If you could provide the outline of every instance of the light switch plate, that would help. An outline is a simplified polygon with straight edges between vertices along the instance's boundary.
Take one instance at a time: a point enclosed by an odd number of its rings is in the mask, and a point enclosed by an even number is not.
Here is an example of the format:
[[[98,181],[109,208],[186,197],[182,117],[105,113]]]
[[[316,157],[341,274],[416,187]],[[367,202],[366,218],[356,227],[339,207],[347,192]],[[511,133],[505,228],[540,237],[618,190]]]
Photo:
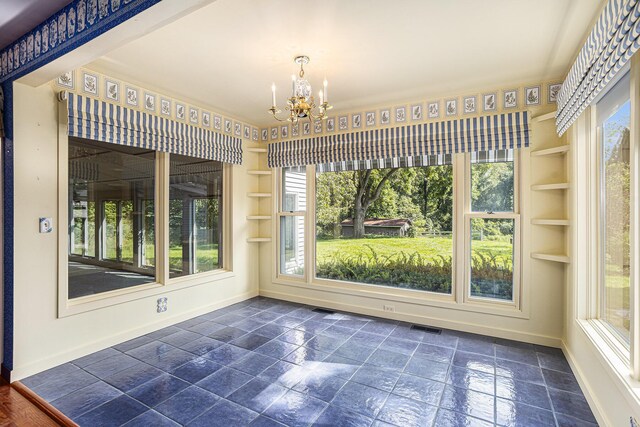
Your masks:
[[[42,233],[51,233],[52,231],[52,218],[41,217],[40,219],[39,217],[39,232]]]

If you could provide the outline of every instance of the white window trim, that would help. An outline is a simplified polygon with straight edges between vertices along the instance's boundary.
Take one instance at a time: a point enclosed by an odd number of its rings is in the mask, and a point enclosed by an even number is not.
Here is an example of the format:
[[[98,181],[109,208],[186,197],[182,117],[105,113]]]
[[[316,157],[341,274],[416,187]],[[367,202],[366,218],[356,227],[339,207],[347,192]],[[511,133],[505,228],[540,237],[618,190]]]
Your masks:
[[[74,315],[140,299],[168,293],[194,286],[209,284],[234,277],[232,256],[233,252],[232,182],[233,166],[229,164],[223,164],[223,217],[222,221],[223,235],[223,267],[212,271],[169,279],[169,247],[168,243],[169,229],[169,208],[168,204],[169,192],[169,153],[156,152],[154,189],[156,228],[156,278],[155,282],[73,299],[68,299],[68,231],[66,226],[60,226],[68,223],[68,148],[67,109],[65,103],[59,103],[58,142],[58,225],[57,229],[58,247],[58,318]]]
[[[475,212],[465,214],[465,231],[464,235],[465,239],[465,263],[464,270],[465,274],[464,281],[464,302],[467,304],[482,304],[499,305],[516,308],[520,307],[520,265],[521,261],[520,216],[516,213],[499,213],[491,214]],[[513,267],[512,300],[503,300],[484,297],[476,297],[471,295],[471,257],[472,259],[471,220],[474,218],[491,219],[514,219],[513,255]]]
[[[572,128],[576,154],[574,160],[575,176],[584,176],[584,183],[577,183],[577,210],[578,226],[582,226],[576,233],[573,242],[577,256],[575,264],[587,265],[587,268],[574,267],[575,321],[592,345],[600,359],[609,369],[609,374],[618,381],[617,385],[623,387],[636,401],[640,401],[640,395],[637,390],[640,377],[640,291],[640,215],[640,55],[635,54],[629,64],[631,81],[630,87],[631,111],[630,159],[631,163],[630,178],[631,183],[630,194],[631,215],[630,220],[630,313],[630,341],[628,345],[599,318],[599,307],[601,278],[600,255],[601,247],[599,226],[600,218],[600,149],[596,131],[595,108],[591,107],[583,114]],[[611,89],[626,72],[624,67],[609,85]],[[601,93],[593,102],[592,106],[609,92]]]
[[[595,345],[606,345],[606,351],[609,353],[613,352],[624,365],[631,366],[631,345],[625,342],[601,317],[602,286],[604,276],[601,263],[601,259],[603,247],[602,236],[602,224],[603,207],[601,201],[602,194],[601,147],[601,142],[597,124],[595,106],[621,78],[625,76],[629,70],[629,65],[620,70],[618,74],[609,84],[609,89],[599,94],[585,113],[586,141],[577,141],[578,144],[587,143],[587,155],[589,167],[588,182],[590,198],[589,203],[589,237],[589,258],[591,266],[584,310],[586,323],[581,325],[587,335],[598,335],[589,337]],[[630,148],[633,152],[636,145],[632,135]],[[631,73],[632,82],[637,73],[634,69]],[[632,181],[631,195],[633,200],[634,185]],[[629,301],[632,315],[632,325],[634,309]],[[631,100],[632,112],[636,101]],[[630,242],[633,251],[634,243]]]
[[[278,168],[273,170],[275,174],[274,185],[275,187],[272,193],[276,195],[273,205],[273,218],[275,218],[274,224],[272,224],[272,236],[276,236],[272,240],[274,244],[273,251],[275,262],[275,266],[272,270],[272,281],[283,280],[306,281],[309,274],[308,241],[309,229],[308,231],[307,211],[284,211],[281,209],[284,205],[282,185],[283,185],[282,168]],[[304,259],[303,274],[299,275],[282,273],[280,270],[281,262],[280,240],[281,224],[281,217],[294,216],[302,217],[304,222]],[[308,170],[307,172],[307,200],[306,198],[307,210],[309,207]]]
[[[462,236],[464,251],[463,257],[464,263],[464,278],[460,283],[464,283],[462,301],[467,304],[496,305],[521,310],[522,278],[521,270],[523,249],[521,234],[522,233],[520,213],[521,197],[521,150],[515,149],[513,162],[514,174],[514,208],[512,212],[473,212],[471,206],[471,153],[465,153],[465,170],[464,174],[465,180],[463,201],[464,201],[464,232]],[[503,300],[471,296],[471,218],[498,219],[514,219],[513,256],[513,287],[512,300]]]
[[[279,285],[319,291],[427,306],[516,318],[530,319],[529,302],[523,296],[528,290],[528,284],[523,278],[528,271],[528,263],[521,262],[529,255],[528,239],[524,237],[529,231],[525,215],[518,213],[506,213],[516,217],[517,243],[514,237],[514,261],[518,261],[514,268],[514,301],[487,300],[476,298],[465,300],[465,290],[469,289],[465,279],[467,268],[457,268],[457,261],[466,259],[466,243],[465,233],[456,233],[457,230],[465,230],[466,214],[470,205],[467,187],[458,177],[470,173],[468,155],[457,154],[453,156],[454,219],[453,224],[454,240],[452,294],[441,294],[433,292],[398,288],[354,282],[315,278],[315,259],[316,255],[315,234],[315,184],[316,170],[315,165],[307,165],[307,210],[305,214],[305,272],[303,276],[283,275],[279,273],[279,212],[281,193],[281,168],[273,169],[277,178],[272,181],[272,192],[277,195],[272,206],[272,213],[276,220],[272,226],[272,240],[271,245],[274,255],[272,265],[272,282]],[[514,157],[514,201],[516,212],[528,202],[521,200],[522,190],[528,183],[529,148],[516,150]]]

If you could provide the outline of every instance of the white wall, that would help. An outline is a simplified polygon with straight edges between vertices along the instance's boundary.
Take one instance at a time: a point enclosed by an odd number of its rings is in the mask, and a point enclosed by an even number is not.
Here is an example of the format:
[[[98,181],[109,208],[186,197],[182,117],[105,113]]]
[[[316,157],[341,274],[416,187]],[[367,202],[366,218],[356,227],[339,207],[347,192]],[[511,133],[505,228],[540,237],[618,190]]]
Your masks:
[[[228,304],[254,296],[258,294],[257,271],[249,266],[258,257],[257,248],[246,243],[248,228],[245,218],[248,213],[246,192],[250,191],[245,166],[233,166],[233,239],[233,263],[234,277],[214,282],[172,291],[169,285],[159,294],[63,318],[57,318],[58,285],[57,280],[58,257],[57,227],[64,226],[57,221],[58,197],[57,179],[58,171],[58,102],[50,84],[35,88],[15,82],[14,86],[15,162],[15,271],[14,364],[13,379],[18,379],[106,347]],[[54,233],[38,234],[38,217],[53,217]],[[166,313],[156,314],[156,298],[161,295],[168,297],[169,308]]]

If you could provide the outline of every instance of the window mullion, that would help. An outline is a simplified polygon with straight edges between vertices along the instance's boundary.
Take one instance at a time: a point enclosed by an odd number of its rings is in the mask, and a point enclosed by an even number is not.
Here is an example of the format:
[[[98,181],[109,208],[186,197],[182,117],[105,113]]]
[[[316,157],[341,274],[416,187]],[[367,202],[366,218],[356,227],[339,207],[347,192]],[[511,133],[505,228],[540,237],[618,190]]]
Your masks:
[[[465,214],[469,211],[470,205],[470,192],[466,184],[469,180],[470,173],[467,166],[469,154],[463,153],[453,155],[453,160],[454,172],[453,176],[454,194],[454,207],[453,242],[454,246],[453,257],[453,262],[454,276],[452,286],[452,292],[455,296],[455,300],[458,304],[464,302],[466,291],[468,287],[469,275],[466,266],[469,261],[467,254],[469,251],[467,247]]]
[[[169,280],[169,181],[168,177],[169,171],[169,153],[158,152],[156,156],[156,169],[155,196],[156,202],[154,208],[156,221],[154,225],[156,236],[156,247],[155,260],[157,271],[156,280],[165,286]]]

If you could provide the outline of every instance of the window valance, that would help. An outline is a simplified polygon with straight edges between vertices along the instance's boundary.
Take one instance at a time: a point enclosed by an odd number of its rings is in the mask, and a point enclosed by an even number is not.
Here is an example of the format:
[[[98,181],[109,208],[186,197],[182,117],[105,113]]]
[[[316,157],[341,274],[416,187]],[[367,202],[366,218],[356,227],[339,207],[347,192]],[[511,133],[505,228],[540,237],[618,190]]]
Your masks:
[[[640,3],[636,0],[609,0],[588,37],[575,62],[571,68],[558,96],[558,111],[556,122],[558,135],[562,135],[589,105],[602,90],[614,77],[640,47]]]
[[[171,153],[235,164],[242,164],[242,139],[205,129],[153,114],[132,109],[119,105],[73,93],[65,92],[61,97],[67,99],[68,111],[68,134],[71,136]]]
[[[392,164],[425,165],[436,164],[443,161],[443,157],[456,153],[511,149],[529,146],[529,113],[525,111],[456,119],[438,122],[415,124],[391,128],[357,131],[343,134],[327,135],[296,140],[283,141],[271,143],[268,148],[268,167],[278,167],[299,166],[312,164],[321,165],[323,170],[342,170],[383,167],[387,163]],[[339,164],[338,167],[327,166]]]

